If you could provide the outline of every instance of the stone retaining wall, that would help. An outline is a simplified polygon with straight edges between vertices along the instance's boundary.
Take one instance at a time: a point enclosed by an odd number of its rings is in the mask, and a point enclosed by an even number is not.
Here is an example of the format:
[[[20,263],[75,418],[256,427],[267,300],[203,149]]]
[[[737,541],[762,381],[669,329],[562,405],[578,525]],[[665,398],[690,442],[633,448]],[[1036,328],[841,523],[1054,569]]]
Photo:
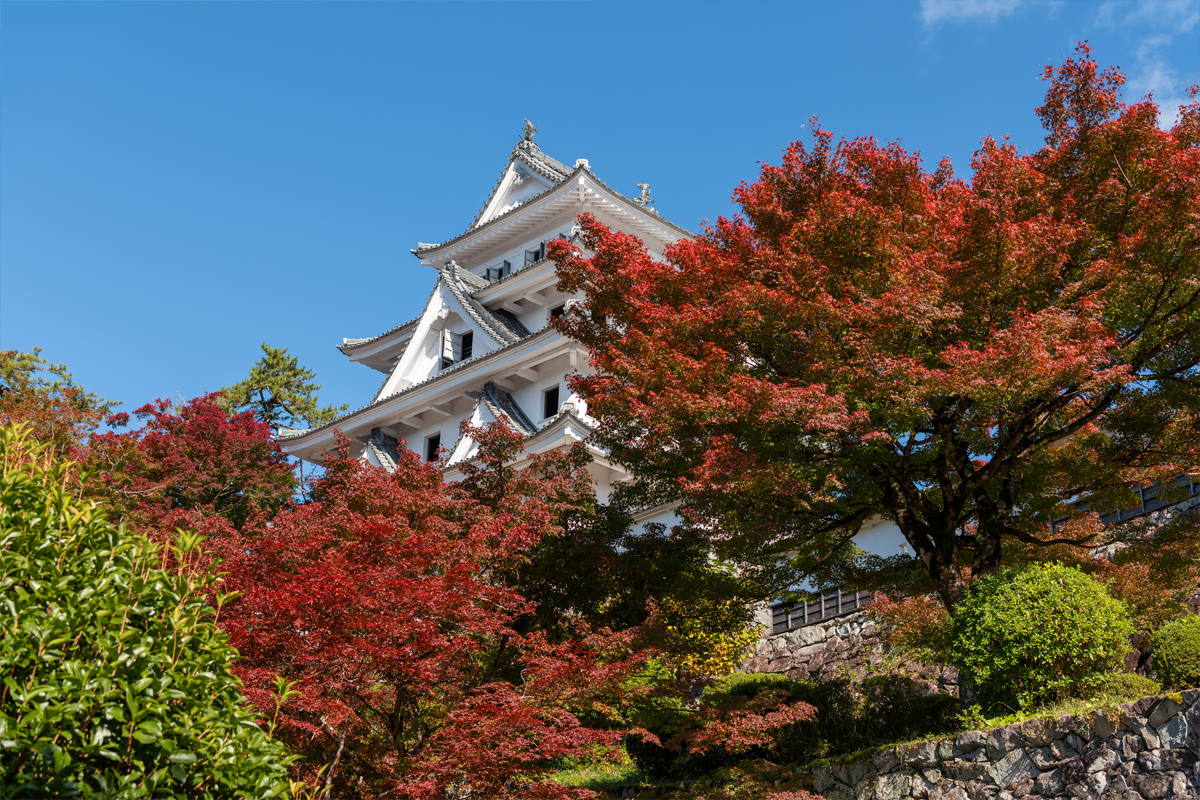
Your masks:
[[[1086,716],[1039,719],[990,731],[973,731],[948,739],[887,748],[853,761],[819,768],[812,774],[813,788],[828,800],[1037,800],[1067,796],[1087,800],[1149,800],[1200,797],[1200,689],[1176,695],[1150,697],[1122,706],[1114,716],[1097,710]]]
[[[741,671],[782,673],[796,680],[827,680],[844,677],[854,681],[860,681],[871,667],[880,667],[884,662],[885,647],[876,623],[860,612],[765,638],[758,643],[752,656],[742,664]],[[914,662],[898,662],[891,671],[901,671],[916,677],[928,693],[943,693],[959,697],[959,674],[953,668],[922,665]]]

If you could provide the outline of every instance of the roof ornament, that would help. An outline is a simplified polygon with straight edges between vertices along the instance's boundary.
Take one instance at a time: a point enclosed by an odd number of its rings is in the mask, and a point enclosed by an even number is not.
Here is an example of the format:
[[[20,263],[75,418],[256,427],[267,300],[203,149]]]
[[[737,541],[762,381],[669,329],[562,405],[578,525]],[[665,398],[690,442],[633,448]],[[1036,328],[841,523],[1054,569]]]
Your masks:
[[[649,206],[654,203],[654,200],[650,198],[650,185],[645,183],[638,183],[637,185],[640,190],[640,196],[634,199],[633,202],[643,208],[650,210]]]
[[[523,133],[523,138],[521,144],[527,148],[532,147],[536,147],[534,140],[534,135],[538,132],[538,128],[526,118]]]

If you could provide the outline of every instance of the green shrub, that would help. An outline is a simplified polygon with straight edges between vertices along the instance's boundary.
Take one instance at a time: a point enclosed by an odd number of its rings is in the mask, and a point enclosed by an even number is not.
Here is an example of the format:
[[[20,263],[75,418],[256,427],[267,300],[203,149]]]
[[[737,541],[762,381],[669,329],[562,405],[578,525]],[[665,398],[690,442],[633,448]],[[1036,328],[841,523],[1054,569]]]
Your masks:
[[[733,673],[720,679],[704,692],[703,698],[706,703],[721,703],[725,697],[740,697],[753,698],[763,690],[782,689],[787,691],[791,700],[801,699],[798,693],[804,684],[777,673]]]
[[[813,758],[854,752],[865,748],[923,736],[956,731],[960,705],[958,699],[944,694],[927,694],[921,682],[908,674],[871,675],[855,686],[843,679],[819,682],[807,681],[796,683],[791,696],[816,706],[818,712],[815,719],[794,724],[780,730],[771,750],[779,763],[802,763]]]
[[[92,505],[81,502],[65,491],[66,467],[54,464],[16,428],[0,429],[0,678],[0,796],[7,798],[86,797],[127,798],[267,798],[288,796],[287,751],[258,727],[228,666],[237,655],[213,622],[213,612],[201,599],[207,586],[161,570],[156,546],[107,523]]]
[[[1119,670],[1132,628],[1124,604],[1110,597],[1104,586],[1076,569],[1057,564],[1040,564],[1018,571],[1009,570],[975,583],[953,611],[950,650],[951,661],[969,679],[986,710],[1030,708],[1069,696],[1078,684],[1091,677]]]
[[[868,745],[904,740],[927,735],[948,733],[956,729],[960,706],[958,698],[940,693],[928,694],[919,680],[911,676],[899,674],[870,676],[857,687],[862,696],[859,711],[863,732]]]
[[[1151,643],[1151,651],[1154,668],[1159,679],[1165,687],[1174,688],[1200,686],[1200,616],[1190,615],[1184,618],[1165,623],[1154,633]]]
[[[1075,695],[1082,699],[1101,701],[1113,701],[1122,702],[1159,694],[1162,688],[1157,681],[1134,673],[1111,673],[1094,677],[1081,682],[1075,691]]]

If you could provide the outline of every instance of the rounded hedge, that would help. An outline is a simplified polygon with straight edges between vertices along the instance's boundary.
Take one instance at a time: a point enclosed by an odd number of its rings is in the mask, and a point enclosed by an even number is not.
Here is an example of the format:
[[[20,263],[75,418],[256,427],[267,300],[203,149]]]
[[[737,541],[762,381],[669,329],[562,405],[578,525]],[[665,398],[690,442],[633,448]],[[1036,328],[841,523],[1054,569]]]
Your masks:
[[[1124,604],[1112,598],[1103,585],[1074,568],[1054,563],[1031,566],[1021,571],[1009,570],[976,582],[952,612],[950,660],[969,680],[983,705],[991,709],[1025,709],[1069,696],[1077,685],[1095,676],[1120,670],[1133,628]]]
[[[203,602],[204,584],[162,570],[155,545],[108,523],[94,506],[71,496],[65,467],[46,461],[44,452],[11,427],[0,429],[0,684],[0,798],[89,797],[122,798],[271,798],[291,795],[286,769],[293,756],[258,727],[229,668],[237,653],[213,622],[213,610]]]
[[[1165,687],[1176,688],[1200,686],[1200,616],[1190,615],[1184,618],[1165,623],[1154,633],[1151,643],[1152,660],[1158,678]]]

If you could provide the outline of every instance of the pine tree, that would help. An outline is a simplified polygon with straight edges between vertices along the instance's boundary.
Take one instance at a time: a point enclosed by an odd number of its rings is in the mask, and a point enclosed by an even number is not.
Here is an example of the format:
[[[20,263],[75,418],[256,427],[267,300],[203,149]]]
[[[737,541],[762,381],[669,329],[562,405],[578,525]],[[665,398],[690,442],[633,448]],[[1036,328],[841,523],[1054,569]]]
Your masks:
[[[348,405],[320,407],[317,393],[321,385],[312,383],[315,373],[299,365],[297,357],[289,355],[286,348],[273,348],[263,343],[264,356],[257,361],[246,379],[222,390],[229,412],[254,409],[257,419],[275,428],[290,427],[301,421],[312,427],[317,427],[333,420],[338,414],[347,410]]]

